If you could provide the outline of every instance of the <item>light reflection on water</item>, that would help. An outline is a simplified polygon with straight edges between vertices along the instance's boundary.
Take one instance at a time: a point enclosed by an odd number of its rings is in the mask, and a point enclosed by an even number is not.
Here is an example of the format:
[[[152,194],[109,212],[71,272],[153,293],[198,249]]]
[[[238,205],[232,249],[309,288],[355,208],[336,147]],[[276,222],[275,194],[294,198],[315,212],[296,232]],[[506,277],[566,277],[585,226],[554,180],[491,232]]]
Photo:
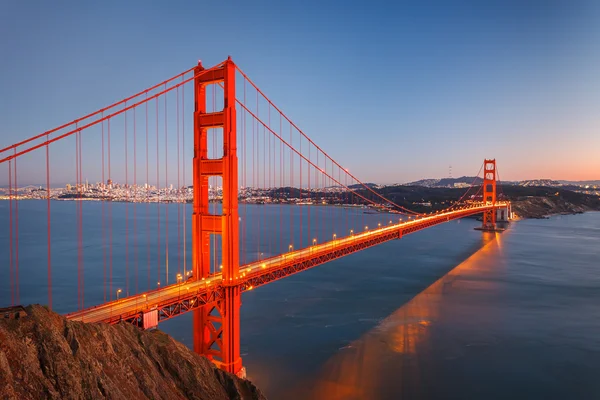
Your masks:
[[[380,249],[387,259],[379,264],[360,260],[362,269],[381,267],[380,273],[389,279],[363,283],[360,288],[364,295],[358,302],[349,303],[354,297],[347,293],[338,295],[345,304],[324,308],[322,320],[333,320],[342,312],[348,324],[334,332],[327,329],[307,329],[300,324],[295,330],[320,335],[318,339],[308,336],[287,338],[288,347],[300,347],[298,351],[287,350],[280,358],[269,356],[271,352],[256,338],[252,338],[253,346],[261,352],[255,358],[249,353],[247,365],[264,367],[254,369],[257,383],[271,399],[520,399],[600,399],[600,335],[600,213],[587,213],[583,215],[561,216],[542,221],[530,220],[512,224],[510,230],[498,235],[488,235],[473,254],[466,258],[451,252],[473,240],[464,240],[471,233],[458,225],[423,233],[412,241]],[[381,309],[390,304],[397,304],[380,321],[359,333],[356,308],[363,303],[368,304],[372,316],[381,315]],[[445,263],[458,265],[440,278],[427,279],[427,271]],[[398,292],[412,293],[412,297],[405,299],[383,284],[389,280],[398,286]],[[415,281],[435,283],[413,292]],[[313,319],[321,316],[320,310],[309,307]],[[326,351],[335,343],[344,344],[331,351]],[[260,357],[265,358],[266,364],[254,362]],[[441,248],[448,240],[454,247]],[[393,259],[400,249],[403,255]],[[282,325],[286,320],[274,319]]]
[[[310,385],[302,385],[308,389],[296,388],[294,398],[328,399],[359,399],[382,398],[386,393],[379,393],[382,388],[395,393],[405,393],[402,383],[410,380],[410,388],[426,387],[426,382],[419,384],[415,381],[419,379],[419,352],[429,347],[428,341],[431,327],[437,323],[440,314],[444,312],[444,301],[448,293],[461,290],[478,291],[495,291],[494,284],[490,281],[477,279],[478,276],[486,274],[489,267],[498,265],[498,260],[502,255],[502,234],[486,234],[485,243],[481,249],[428,287],[384,320],[376,327],[343,349],[328,360],[319,371],[317,380]],[[413,392],[409,394],[417,398],[426,393]],[[387,370],[393,363],[393,372]],[[468,279],[468,281],[458,281],[458,279]],[[390,381],[394,387],[390,388]]]

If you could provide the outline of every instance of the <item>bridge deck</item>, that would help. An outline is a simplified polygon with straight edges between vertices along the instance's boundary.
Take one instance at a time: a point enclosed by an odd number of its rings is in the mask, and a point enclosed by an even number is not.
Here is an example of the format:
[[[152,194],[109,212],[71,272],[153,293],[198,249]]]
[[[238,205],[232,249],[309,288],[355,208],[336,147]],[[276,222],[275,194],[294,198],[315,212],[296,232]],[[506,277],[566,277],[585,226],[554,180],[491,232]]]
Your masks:
[[[444,222],[480,213],[495,208],[504,207],[505,203],[496,203],[496,205],[476,205],[388,225],[308,247],[240,266],[240,275],[229,283],[241,286],[243,292],[304,270],[353,253]],[[137,324],[141,324],[142,313],[157,309],[159,321],[190,311],[202,305],[218,301],[223,295],[223,288],[226,283],[222,281],[222,277],[219,273],[202,280],[190,280],[120,299],[72,313],[67,315],[68,319],[89,322],[99,322],[116,323],[124,320]]]

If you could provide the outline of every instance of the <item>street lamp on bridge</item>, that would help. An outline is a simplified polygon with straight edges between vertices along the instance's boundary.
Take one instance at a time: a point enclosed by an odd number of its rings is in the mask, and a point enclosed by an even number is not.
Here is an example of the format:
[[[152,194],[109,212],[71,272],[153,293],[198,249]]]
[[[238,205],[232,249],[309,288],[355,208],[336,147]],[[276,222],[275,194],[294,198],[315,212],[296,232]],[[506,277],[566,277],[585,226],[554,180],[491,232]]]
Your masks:
[[[119,296],[122,291],[122,289],[118,289],[116,292],[117,301],[119,298]]]

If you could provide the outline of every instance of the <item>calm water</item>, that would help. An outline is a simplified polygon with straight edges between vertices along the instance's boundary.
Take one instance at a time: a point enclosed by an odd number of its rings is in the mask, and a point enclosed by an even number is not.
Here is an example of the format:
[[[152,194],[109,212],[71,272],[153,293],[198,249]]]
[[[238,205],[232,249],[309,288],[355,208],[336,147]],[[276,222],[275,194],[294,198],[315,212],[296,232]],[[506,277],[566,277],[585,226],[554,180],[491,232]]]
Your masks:
[[[438,226],[316,268],[244,294],[241,317],[243,358],[249,377],[272,399],[470,399],[474,398],[581,399],[600,399],[600,212],[538,220],[520,221],[501,234],[483,234],[472,229],[478,222],[467,219]],[[21,302],[46,302],[46,246],[44,202],[20,202],[20,240]],[[72,243],[76,226],[73,202],[55,202],[53,210],[53,242],[54,309],[68,312],[76,303],[76,244]],[[84,204],[86,305],[103,300],[103,253],[102,248],[101,203]],[[330,207],[311,207],[313,219],[320,221],[320,237],[328,237],[333,229],[345,228],[341,210]],[[243,215],[248,221],[259,216],[265,221],[298,215],[298,207],[252,206]],[[162,323],[160,327],[187,345],[191,345],[191,314]],[[294,237],[282,237],[282,243],[257,243],[256,237],[247,237],[246,256],[251,258],[290,242],[299,245],[296,231]],[[123,273],[124,247],[123,243],[114,246],[115,287],[125,286]],[[147,285],[146,248],[141,244],[138,250],[138,291]],[[0,299],[3,305],[10,301],[7,267],[0,272]],[[0,231],[1,263],[8,266],[7,228]],[[170,243],[177,243],[176,206],[170,206]],[[361,223],[374,224],[389,217],[380,215],[360,215]],[[151,284],[155,284],[157,257],[150,253]],[[8,227],[5,201],[0,204],[0,226]],[[156,230],[156,205],[147,219],[153,236]],[[146,240],[145,219],[138,220],[139,242]],[[111,212],[124,220],[125,205],[115,203]],[[176,273],[177,251],[170,250],[171,275]],[[114,227],[117,242],[123,227]],[[135,291],[135,280],[130,277],[130,291]]]

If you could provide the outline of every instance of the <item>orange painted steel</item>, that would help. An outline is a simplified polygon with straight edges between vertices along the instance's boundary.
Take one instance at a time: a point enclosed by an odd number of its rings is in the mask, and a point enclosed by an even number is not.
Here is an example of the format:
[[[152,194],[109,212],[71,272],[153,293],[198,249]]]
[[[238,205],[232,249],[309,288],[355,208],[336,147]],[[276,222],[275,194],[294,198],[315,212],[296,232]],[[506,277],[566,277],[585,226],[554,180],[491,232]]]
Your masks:
[[[238,274],[232,277],[232,284],[225,285],[224,274],[215,274],[205,279],[191,280],[161,288],[138,295],[124,298],[66,315],[68,319],[89,322],[99,322],[114,323],[125,321],[143,327],[143,314],[149,310],[157,310],[159,322],[190,311],[195,311],[207,306],[216,307],[220,304],[224,304],[229,288],[234,287],[239,288],[240,292],[252,290],[257,287],[325,263],[386,242],[449,221],[478,214],[501,207],[507,207],[509,203],[499,202],[495,205],[480,203],[423,217],[353,234],[320,244],[240,266]]]
[[[483,202],[487,204],[496,205],[496,159],[491,160],[485,159],[483,168],[484,172],[483,187]],[[492,230],[496,228],[496,209],[493,208],[483,213],[483,219],[482,228],[486,230]]]
[[[193,279],[198,280],[206,279],[210,274],[211,247],[210,234],[221,235],[223,292],[218,301],[195,307],[193,322],[194,338],[194,349],[197,353],[205,355],[226,371],[237,374],[241,371],[239,315],[241,290],[238,283],[231,278],[238,275],[239,267],[238,192],[238,163],[236,149],[236,120],[235,79],[236,67],[229,58],[222,66],[207,74],[200,73],[204,70],[200,62],[196,68],[195,73],[194,149],[193,170],[194,180],[192,234],[192,263]],[[209,213],[208,180],[210,176],[221,176],[223,188],[222,215],[213,215]],[[223,111],[208,113],[206,102],[206,86],[221,83],[224,88],[224,104]],[[223,138],[223,156],[219,159],[208,159],[208,129],[222,128]]]

